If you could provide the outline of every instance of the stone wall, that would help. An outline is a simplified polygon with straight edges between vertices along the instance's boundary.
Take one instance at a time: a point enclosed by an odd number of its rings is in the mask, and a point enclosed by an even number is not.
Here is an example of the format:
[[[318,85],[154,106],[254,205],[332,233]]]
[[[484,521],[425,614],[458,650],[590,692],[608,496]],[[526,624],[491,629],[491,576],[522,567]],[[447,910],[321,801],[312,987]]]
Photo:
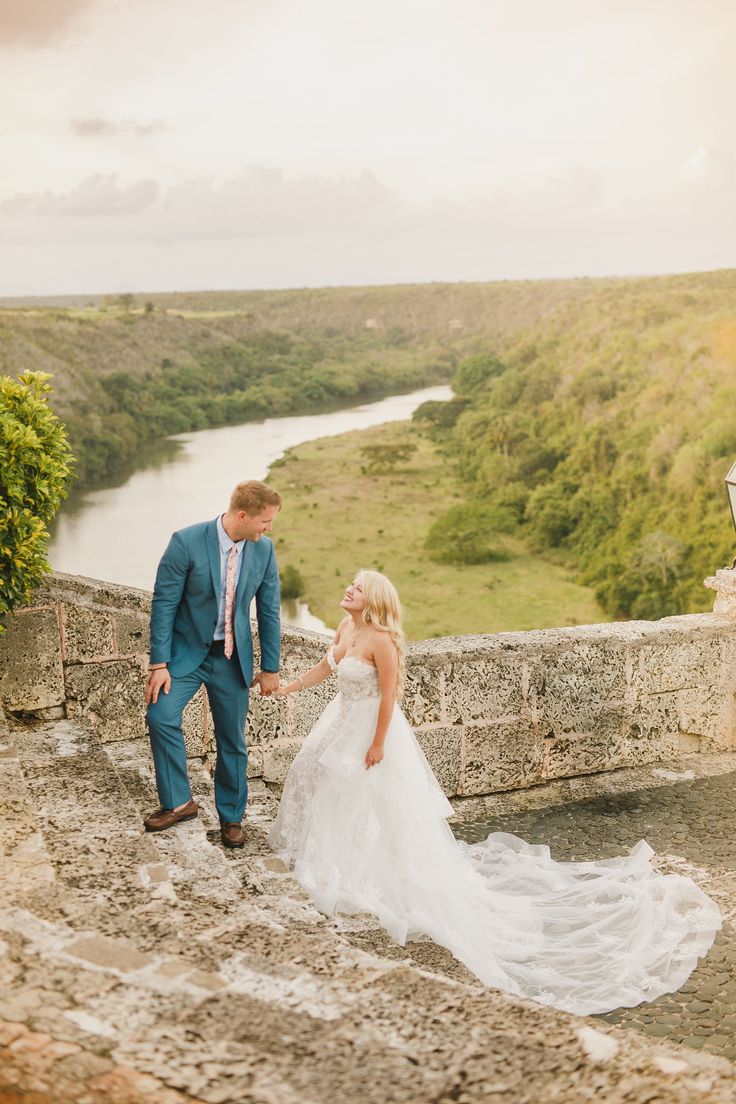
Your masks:
[[[704,614],[668,618],[655,622],[628,622],[529,632],[447,638],[417,643],[410,648],[404,707],[435,772],[450,796],[469,796],[529,786],[547,780],[667,759],[679,752],[709,752],[735,746],[736,620],[726,615]],[[6,711],[44,716],[88,717],[102,741],[129,740],[144,732],[143,683],[147,660],[150,595],[142,590],[55,573],[30,606],[11,618],[0,640],[0,701]],[[280,783],[304,736],[336,689],[332,679],[320,687],[282,699],[254,700],[249,722],[250,776]],[[327,638],[304,630],[284,629],[284,675],[288,680],[323,656]],[[211,763],[214,750],[212,725],[204,694],[199,694],[186,710],[185,725],[188,753]]]

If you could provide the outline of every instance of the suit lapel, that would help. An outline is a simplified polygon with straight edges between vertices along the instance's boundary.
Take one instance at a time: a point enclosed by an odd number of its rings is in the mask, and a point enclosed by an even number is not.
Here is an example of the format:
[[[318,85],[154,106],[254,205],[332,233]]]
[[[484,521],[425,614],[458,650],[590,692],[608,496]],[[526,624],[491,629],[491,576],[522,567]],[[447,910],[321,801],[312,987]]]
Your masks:
[[[246,588],[246,578],[251,566],[253,558],[255,554],[255,543],[251,541],[246,541],[241,554],[242,558],[241,568],[236,593],[235,606],[239,606]]]
[[[215,595],[218,601],[220,596],[222,581],[221,582],[220,550],[217,529],[217,525],[216,520],[209,523],[207,528],[205,541],[206,545],[211,577]]]

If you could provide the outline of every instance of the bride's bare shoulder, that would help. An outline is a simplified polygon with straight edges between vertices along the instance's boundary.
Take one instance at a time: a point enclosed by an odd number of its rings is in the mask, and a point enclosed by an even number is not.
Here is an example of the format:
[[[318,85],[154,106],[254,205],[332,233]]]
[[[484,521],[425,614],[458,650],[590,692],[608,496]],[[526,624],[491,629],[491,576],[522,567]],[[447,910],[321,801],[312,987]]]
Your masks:
[[[397,657],[396,646],[387,632],[379,629],[372,629],[367,640],[367,648],[377,666],[382,662],[393,662]]]

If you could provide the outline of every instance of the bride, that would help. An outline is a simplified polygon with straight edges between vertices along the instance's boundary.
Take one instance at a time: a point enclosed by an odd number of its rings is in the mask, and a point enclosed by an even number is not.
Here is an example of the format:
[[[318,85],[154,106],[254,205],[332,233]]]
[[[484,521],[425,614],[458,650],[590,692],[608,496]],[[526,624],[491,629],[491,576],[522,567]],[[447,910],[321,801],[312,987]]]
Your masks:
[[[688,877],[657,874],[649,864],[654,851],[641,839],[627,856],[595,862],[555,862],[545,846],[530,845],[514,835],[493,832],[485,841],[469,845],[456,840],[445,819],[454,813],[398,704],[404,683],[404,655],[400,605],[394,585],[384,575],[363,569],[347,589],[341,604],[346,614],[324,659],[278,692],[285,695],[317,685],[336,671],[339,691],[312,729],[290,768],[270,839],[323,914],[371,912],[400,944],[423,933],[447,948],[485,984],[578,1014],[598,1013],[638,1004],[679,988],[711,945],[722,922],[718,908]]]

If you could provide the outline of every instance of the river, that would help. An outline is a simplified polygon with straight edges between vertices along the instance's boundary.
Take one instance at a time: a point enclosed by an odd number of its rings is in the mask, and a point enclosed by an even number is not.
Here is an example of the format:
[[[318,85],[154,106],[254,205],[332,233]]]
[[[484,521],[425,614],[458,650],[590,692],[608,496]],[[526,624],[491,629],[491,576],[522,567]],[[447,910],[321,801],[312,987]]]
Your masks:
[[[100,488],[75,496],[63,507],[55,523],[48,555],[53,569],[152,590],[157,563],[173,531],[208,518],[225,509],[233,486],[244,479],[265,479],[271,465],[290,447],[312,440],[393,421],[408,419],[420,404],[429,400],[447,400],[453,395],[449,386],[437,386],[367,404],[324,414],[278,418],[178,435],[171,439],[177,445],[173,454],[133,473],[122,485]],[[310,613],[305,603],[284,603],[284,621],[323,632],[325,625]]]

